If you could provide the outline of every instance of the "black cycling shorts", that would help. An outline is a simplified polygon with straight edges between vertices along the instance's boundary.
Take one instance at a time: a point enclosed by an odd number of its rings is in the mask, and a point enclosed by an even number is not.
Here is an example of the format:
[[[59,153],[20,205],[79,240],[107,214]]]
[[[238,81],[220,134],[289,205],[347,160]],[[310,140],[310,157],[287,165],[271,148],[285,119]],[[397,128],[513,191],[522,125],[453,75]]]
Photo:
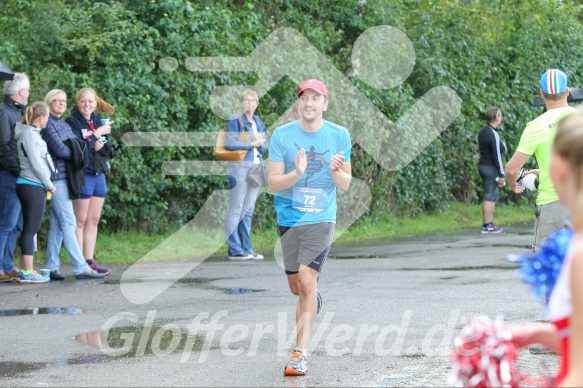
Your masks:
[[[499,173],[496,168],[497,167],[486,165],[479,165],[479,173],[483,181],[484,187],[484,201],[497,202],[498,196],[498,183]]]

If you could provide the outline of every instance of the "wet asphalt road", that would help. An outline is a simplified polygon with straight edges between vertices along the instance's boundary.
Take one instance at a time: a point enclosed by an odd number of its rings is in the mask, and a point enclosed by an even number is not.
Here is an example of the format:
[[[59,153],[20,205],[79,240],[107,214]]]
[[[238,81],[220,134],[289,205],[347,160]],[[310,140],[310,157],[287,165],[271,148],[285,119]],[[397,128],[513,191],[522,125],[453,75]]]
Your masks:
[[[290,294],[284,273],[275,260],[234,262],[218,257],[205,261],[147,304],[136,305],[126,299],[120,288],[120,279],[125,267],[117,266],[106,281],[81,281],[72,279],[70,266],[64,265],[61,272],[69,275],[66,281],[40,285],[1,283],[0,316],[0,386],[388,386],[446,386],[453,339],[471,315],[503,316],[509,322],[541,321],[543,308],[535,303],[529,291],[515,276],[516,264],[507,262],[505,255],[526,253],[531,243],[532,225],[507,227],[504,234],[484,236],[475,231],[378,241],[354,246],[335,246],[320,278],[319,287],[324,299],[324,307],[316,322],[308,364],[309,372],[305,377],[283,377],[282,372],[292,345],[296,299]],[[130,285],[133,292],[148,292],[156,282],[166,281],[189,264],[181,261],[146,264]],[[557,355],[533,355],[523,350],[517,365],[519,370],[533,377],[552,375],[557,369]]]

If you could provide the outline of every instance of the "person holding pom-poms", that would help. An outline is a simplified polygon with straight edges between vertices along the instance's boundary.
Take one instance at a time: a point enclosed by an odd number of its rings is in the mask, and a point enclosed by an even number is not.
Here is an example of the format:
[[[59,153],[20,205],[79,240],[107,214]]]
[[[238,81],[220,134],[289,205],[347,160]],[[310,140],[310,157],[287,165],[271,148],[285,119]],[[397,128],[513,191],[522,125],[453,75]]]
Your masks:
[[[533,343],[541,343],[559,352],[561,363],[560,370],[551,386],[578,387],[583,386],[583,369],[579,366],[583,365],[583,111],[578,111],[562,119],[558,124],[552,150],[550,169],[551,177],[561,202],[568,210],[573,226],[573,233],[557,278],[549,295],[548,308],[551,324],[513,326],[512,330],[514,341],[520,346],[526,346]]]
[[[560,356],[560,369],[558,374],[549,384],[554,387],[583,387],[583,296],[583,109],[564,117],[558,124],[551,152],[550,175],[561,203],[568,211],[573,227],[572,231],[566,229],[556,233],[544,244],[541,251],[531,258],[519,258],[523,263],[519,272],[524,281],[532,286],[537,297],[546,300],[551,323],[545,324],[503,325],[501,321],[492,321],[485,317],[474,318],[456,340],[452,358],[452,370],[449,381],[457,386],[473,387],[539,385],[534,381],[520,374],[513,366],[517,356],[517,348],[539,343],[557,351]]]

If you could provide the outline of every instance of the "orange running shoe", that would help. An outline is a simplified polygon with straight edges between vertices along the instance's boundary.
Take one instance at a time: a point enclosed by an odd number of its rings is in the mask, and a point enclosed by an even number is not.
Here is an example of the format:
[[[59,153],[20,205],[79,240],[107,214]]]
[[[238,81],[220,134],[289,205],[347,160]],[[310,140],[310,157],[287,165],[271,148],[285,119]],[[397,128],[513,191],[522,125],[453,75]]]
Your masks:
[[[284,370],[284,376],[304,376],[307,372],[307,359],[305,355],[301,351],[296,349],[293,352],[290,358],[289,362],[287,366]]]

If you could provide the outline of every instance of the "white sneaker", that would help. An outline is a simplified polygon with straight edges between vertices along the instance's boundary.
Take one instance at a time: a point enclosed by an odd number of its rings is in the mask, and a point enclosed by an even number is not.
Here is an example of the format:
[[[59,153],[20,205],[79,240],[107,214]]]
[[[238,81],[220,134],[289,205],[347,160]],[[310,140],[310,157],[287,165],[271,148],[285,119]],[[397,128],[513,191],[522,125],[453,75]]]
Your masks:
[[[257,260],[263,260],[264,258],[264,256],[260,254],[256,254],[257,253],[253,254],[248,254],[248,256],[250,259]]]
[[[244,254],[237,254],[239,255],[229,256],[230,261],[231,260],[249,260],[253,259],[253,257],[252,255]]]

